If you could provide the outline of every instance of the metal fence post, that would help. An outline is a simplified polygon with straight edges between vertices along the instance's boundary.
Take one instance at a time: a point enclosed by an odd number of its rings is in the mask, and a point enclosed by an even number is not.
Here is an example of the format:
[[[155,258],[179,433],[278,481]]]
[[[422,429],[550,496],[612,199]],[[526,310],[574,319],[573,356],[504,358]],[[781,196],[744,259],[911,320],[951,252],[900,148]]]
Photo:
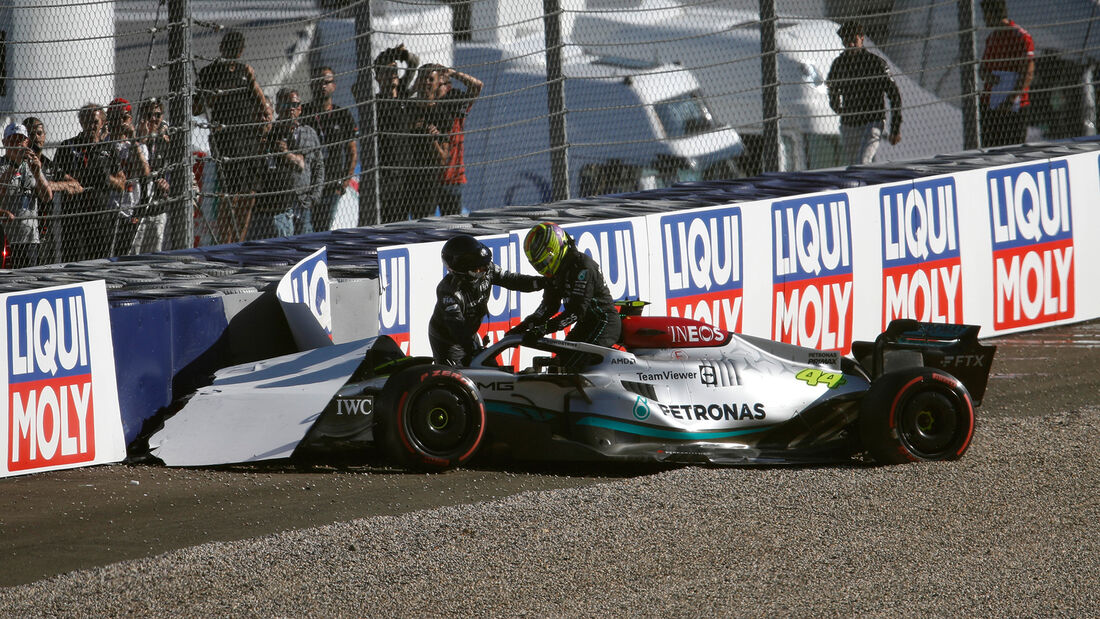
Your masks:
[[[372,32],[370,2],[361,2],[356,4],[354,11],[357,77],[352,89],[358,111],[360,130],[359,142],[360,162],[359,191],[359,211],[358,226],[374,225],[380,222],[380,207],[378,191],[378,136],[376,132],[376,104],[374,92],[374,72],[371,36]]]
[[[561,9],[559,0],[544,0],[544,16],[547,76],[548,87],[547,91],[549,118],[552,191],[553,201],[569,200],[569,187],[568,152],[564,82],[562,67]]]
[[[192,120],[192,102],[194,91],[191,46],[191,9],[189,0],[170,0],[168,5],[169,35],[168,47],[170,64],[169,69],[169,91],[168,112],[171,122],[171,136],[169,154],[170,165],[168,175],[170,192],[166,230],[170,235],[165,241],[164,249],[181,249],[193,246],[194,228],[194,197],[192,132],[194,128]]]
[[[973,13],[973,0],[959,0],[957,7],[957,14],[959,33],[960,78],[962,110],[962,124],[964,139],[964,148],[969,150],[980,148],[979,118],[976,89],[975,69],[976,49]]]
[[[763,136],[764,140],[761,157],[761,171],[778,171],[779,167],[780,139],[778,109],[778,66],[775,31],[776,17],[775,0],[760,0],[759,7],[761,24],[760,29],[762,82]]]

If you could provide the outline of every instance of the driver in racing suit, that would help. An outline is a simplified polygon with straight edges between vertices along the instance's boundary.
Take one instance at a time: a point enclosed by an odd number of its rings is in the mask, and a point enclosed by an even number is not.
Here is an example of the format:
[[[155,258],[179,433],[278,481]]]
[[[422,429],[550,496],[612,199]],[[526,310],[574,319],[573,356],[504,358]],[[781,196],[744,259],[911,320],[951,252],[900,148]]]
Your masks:
[[[472,236],[460,235],[444,243],[441,256],[449,271],[439,283],[436,290],[437,301],[429,322],[428,335],[433,357],[437,363],[455,366],[467,366],[471,357],[483,347],[477,332],[488,311],[487,307],[492,286],[496,285],[523,292],[533,292],[546,287],[546,278],[507,272],[493,262],[491,250]]]
[[[586,342],[611,347],[619,341],[621,333],[621,319],[598,265],[591,257],[577,249],[571,237],[558,225],[544,221],[528,231],[524,244],[525,254],[538,272],[547,277],[547,283],[540,306],[508,333],[523,333],[525,341],[531,341],[573,325],[565,341]],[[563,369],[576,370],[585,364],[586,354],[570,354],[556,360]]]

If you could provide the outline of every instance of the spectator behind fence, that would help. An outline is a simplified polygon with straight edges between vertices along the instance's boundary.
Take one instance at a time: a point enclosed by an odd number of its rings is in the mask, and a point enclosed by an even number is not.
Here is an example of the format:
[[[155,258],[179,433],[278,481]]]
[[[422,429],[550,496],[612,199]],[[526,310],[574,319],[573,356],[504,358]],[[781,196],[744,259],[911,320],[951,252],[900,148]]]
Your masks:
[[[837,30],[845,49],[832,63],[827,79],[830,107],[840,115],[841,133],[846,163],[851,164],[868,164],[872,162],[880,144],[885,125],[885,99],[889,100],[891,115],[889,142],[896,145],[901,141],[900,129],[902,121],[900,93],[890,73],[886,61],[864,48],[864,30],[860,22],[848,21]]]
[[[47,131],[43,121],[36,117],[25,117],[22,122],[29,134],[29,148],[39,159],[44,176],[54,198],[44,202],[37,198],[36,210],[39,217],[40,245],[38,260],[39,264],[51,264],[59,261],[58,249],[59,235],[54,235],[57,229],[56,210],[54,206],[60,199],[62,195],[73,195],[82,192],[80,184],[69,176],[58,177],[55,163],[43,151],[46,141]]]
[[[323,66],[315,70],[311,81],[312,99],[302,110],[302,120],[315,130],[324,149],[324,161],[326,181],[321,198],[313,207],[313,229],[318,232],[332,229],[333,221],[339,201],[346,191],[354,175],[358,159],[357,140],[358,128],[348,109],[333,104],[333,94],[336,90],[335,75],[331,67]],[[347,225],[357,225],[357,221],[339,222]]]
[[[217,187],[208,193],[227,194],[228,200],[219,200],[216,216],[219,241],[225,243],[242,241],[247,234],[253,206],[261,143],[265,125],[272,120],[272,111],[257,81],[252,67],[239,61],[244,49],[244,35],[237,31],[228,31],[220,42],[220,57],[198,72],[193,109],[195,116],[207,111],[211,126],[210,142],[213,158],[217,163]]]
[[[409,214],[415,219],[432,215],[437,207],[442,215],[457,214],[461,208],[461,185],[466,183],[464,164],[464,119],[483,87],[481,81],[469,75],[435,64],[424,64],[418,72],[416,103],[410,109],[411,119],[411,171],[405,182],[406,194],[412,201]],[[451,84],[452,77],[467,86],[464,93],[453,91]]]
[[[403,187],[409,161],[407,133],[409,133],[411,86],[420,58],[400,44],[382,52],[375,60],[379,93],[377,97],[379,187],[381,219],[382,223],[407,219],[408,213]],[[403,74],[399,74],[400,62],[405,65]]]
[[[78,182],[83,191],[62,196],[61,205],[62,218],[58,220],[54,232],[60,238],[60,259],[65,262],[91,259],[105,254],[109,243],[108,230],[103,225],[109,176],[114,158],[108,144],[100,141],[104,124],[104,115],[101,106],[89,102],[78,111],[78,118],[82,128],[81,133],[60,143],[55,153],[56,174],[61,178],[68,177]]]
[[[36,153],[28,149],[29,135],[24,125],[13,123],[6,126],[3,139],[5,165],[0,177],[0,214],[6,219],[4,227],[11,250],[11,268],[23,268],[38,265],[40,241],[37,204],[49,204],[53,197],[48,182],[43,174],[41,163]]]
[[[115,155],[115,168],[110,178],[110,189],[108,193],[108,207],[113,216],[111,243],[107,256],[123,255],[129,253],[139,221],[137,210],[142,200],[142,185],[150,175],[147,148],[136,136],[131,104],[125,99],[115,98],[109,105],[107,111],[107,124],[110,145]]]
[[[253,223],[248,232],[248,238],[257,239],[305,234],[312,231],[311,216],[312,205],[320,200],[325,178],[323,157],[319,139],[312,128],[299,122],[301,111],[301,101],[297,90],[282,88],[276,94],[276,106],[278,117],[267,134],[264,146],[265,157],[260,186],[262,190]]]
[[[441,85],[439,100],[452,117],[448,131],[449,142],[448,157],[442,177],[442,188],[440,209],[442,215],[458,215],[461,211],[461,188],[467,181],[464,164],[464,128],[466,116],[483,88],[483,82],[465,73],[450,68],[447,72],[447,77]],[[454,91],[452,78],[462,83],[465,87],[465,91]]]
[[[170,187],[166,177],[166,168],[169,139],[166,134],[167,124],[164,119],[163,103],[158,98],[144,100],[140,108],[140,122],[137,132],[138,140],[146,150],[149,174],[142,183],[142,195],[136,214],[138,218],[137,228],[129,252],[135,254],[159,252],[163,247],[167,217],[166,202]]]
[[[979,71],[984,83],[980,101],[982,147],[988,147],[1021,144],[1026,140],[1030,104],[1029,91],[1034,74],[1034,46],[1032,38],[1028,32],[1008,18],[1004,0],[981,0],[981,6],[986,26],[995,29],[986,39]]]

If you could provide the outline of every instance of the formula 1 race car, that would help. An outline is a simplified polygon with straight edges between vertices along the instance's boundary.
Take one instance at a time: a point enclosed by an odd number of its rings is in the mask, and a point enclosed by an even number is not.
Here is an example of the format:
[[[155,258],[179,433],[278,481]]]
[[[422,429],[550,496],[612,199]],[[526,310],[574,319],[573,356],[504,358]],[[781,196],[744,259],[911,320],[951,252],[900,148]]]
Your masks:
[[[725,465],[838,462],[868,455],[880,464],[959,459],[970,445],[975,424],[974,410],[984,395],[995,348],[977,342],[978,326],[895,321],[873,342],[854,342],[853,357],[727,332],[687,318],[624,316],[622,347],[609,348],[546,338],[531,342],[518,335],[505,337],[476,354],[468,368],[434,365],[430,358],[405,356],[392,339],[382,336],[222,370],[214,384],[201,390],[149,440],[152,454],[168,465],[204,465],[258,460],[367,444],[407,467],[419,470],[444,470],[465,464],[487,445],[525,459],[705,463]],[[564,371],[557,360],[583,354],[581,371]],[[529,366],[517,369],[521,346],[536,354]]]

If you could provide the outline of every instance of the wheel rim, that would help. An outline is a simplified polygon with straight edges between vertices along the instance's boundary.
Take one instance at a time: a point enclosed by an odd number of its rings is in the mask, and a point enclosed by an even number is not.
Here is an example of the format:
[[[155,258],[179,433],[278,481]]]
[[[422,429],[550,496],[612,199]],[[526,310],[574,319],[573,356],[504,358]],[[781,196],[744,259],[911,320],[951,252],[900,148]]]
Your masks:
[[[476,416],[471,399],[457,387],[448,385],[435,385],[426,389],[411,399],[407,406],[404,422],[405,432],[409,440],[418,450],[431,455],[444,457],[462,449],[468,441],[476,424]]]
[[[898,422],[899,437],[913,454],[926,458],[936,458],[951,450],[955,444],[961,424],[959,412],[952,398],[937,391],[925,391],[916,394],[907,401]]]

